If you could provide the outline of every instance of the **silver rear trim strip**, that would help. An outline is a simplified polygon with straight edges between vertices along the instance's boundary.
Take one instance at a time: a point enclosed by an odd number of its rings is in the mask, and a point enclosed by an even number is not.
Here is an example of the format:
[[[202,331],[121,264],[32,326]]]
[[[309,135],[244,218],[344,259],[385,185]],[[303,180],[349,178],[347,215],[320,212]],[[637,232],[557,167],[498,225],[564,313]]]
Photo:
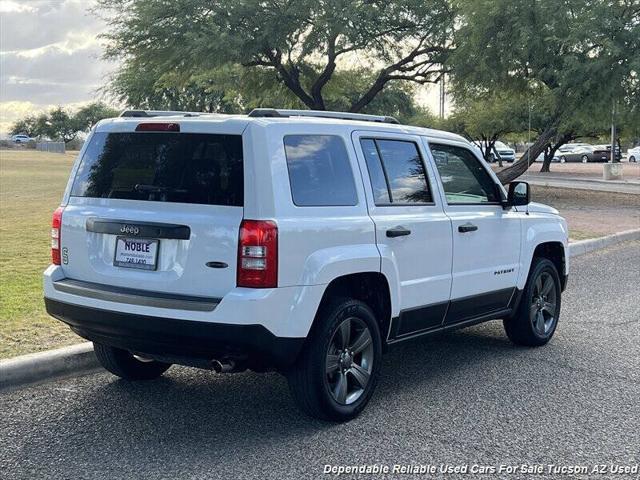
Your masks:
[[[151,307],[195,311],[213,311],[220,302],[220,298],[203,297],[179,295],[125,288],[70,279],[65,279],[53,282],[54,289],[60,292],[99,300]]]

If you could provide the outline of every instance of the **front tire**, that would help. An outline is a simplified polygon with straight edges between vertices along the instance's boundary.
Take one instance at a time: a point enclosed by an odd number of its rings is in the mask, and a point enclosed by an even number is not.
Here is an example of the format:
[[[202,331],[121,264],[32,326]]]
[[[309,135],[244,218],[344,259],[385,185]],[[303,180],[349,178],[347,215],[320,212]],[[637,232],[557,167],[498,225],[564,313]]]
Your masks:
[[[128,351],[94,342],[94,351],[99,362],[108,371],[117,376],[127,380],[151,380],[159,377],[172,365],[152,360],[143,360]]]
[[[581,157],[582,163],[588,163],[588,159],[589,160],[587,155],[584,155]]]
[[[286,374],[292,395],[301,410],[313,417],[325,420],[340,421],[347,421],[355,417],[363,410],[370,399],[376,387],[381,367],[382,343],[379,326],[371,307],[360,301],[347,298],[336,298],[327,303],[319,312],[310,336],[300,357],[294,367]]]
[[[629,162],[633,162],[634,164],[636,162],[636,158],[633,156],[632,155],[629,159]]]
[[[561,164],[562,163],[566,163],[566,158],[565,156],[561,156],[559,160]]]
[[[549,259],[537,257],[533,260],[530,273],[519,304],[515,313],[512,317],[503,321],[504,327],[508,338],[517,345],[530,346],[541,346],[547,343],[552,337],[556,329],[560,313],[561,301],[561,292],[559,275],[555,266]]]

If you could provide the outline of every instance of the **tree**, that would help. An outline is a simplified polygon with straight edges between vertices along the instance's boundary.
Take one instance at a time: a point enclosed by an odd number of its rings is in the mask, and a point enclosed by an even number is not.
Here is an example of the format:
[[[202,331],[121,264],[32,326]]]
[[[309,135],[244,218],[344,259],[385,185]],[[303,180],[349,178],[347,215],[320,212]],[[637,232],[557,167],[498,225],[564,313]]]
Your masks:
[[[558,134],[560,125],[569,117],[579,117],[589,111],[611,112],[612,100],[632,97],[639,87],[638,82],[640,42],[640,4],[635,0],[580,0],[517,2],[509,0],[459,0],[460,20],[455,41],[457,48],[451,60],[455,90],[464,97],[494,91],[511,91],[524,93],[533,100],[537,91],[543,89],[552,100],[547,124],[527,153],[511,166],[497,174],[503,183],[508,183],[526,171],[528,167]]]
[[[47,114],[42,114],[37,118],[38,131],[40,135],[56,140],[60,140],[66,143],[71,141],[76,138],[80,127],[74,117],[70,115],[61,107],[56,107]]]
[[[37,126],[37,118],[33,115],[29,115],[24,118],[14,123],[10,128],[10,135],[25,134],[31,137],[35,137],[38,135]]]
[[[75,114],[70,114],[66,110],[59,106],[47,112],[43,112],[36,116],[30,115],[20,120],[13,124],[10,130],[12,134],[21,133],[26,133],[30,136],[37,137],[45,137],[54,140],[60,140],[67,143],[75,139],[80,132],[87,132],[99,121],[106,118],[118,116],[119,111],[112,108],[100,102],[89,104],[81,108]]]
[[[81,131],[89,131],[97,123],[101,120],[107,118],[117,117],[121,113],[117,110],[108,106],[101,102],[95,102],[87,105],[81,108],[75,113],[74,118],[75,126]]]
[[[454,130],[473,141],[477,141],[486,161],[490,162],[495,143],[498,139],[508,133],[519,132],[526,128],[526,111],[523,107],[527,100],[522,96],[509,91],[503,92],[489,93],[483,96],[461,98],[457,103],[455,112],[451,121]],[[501,160],[498,156],[500,166],[502,166]]]
[[[261,76],[264,72],[294,95],[307,108],[323,110],[327,108],[325,90],[347,60],[363,62],[376,72],[344,109],[354,112],[362,111],[390,84],[399,80],[421,84],[437,81],[452,50],[450,39],[454,23],[454,14],[448,0],[407,0],[392,2],[377,0],[333,0],[322,2],[309,0],[256,2],[252,0],[175,0],[171,2],[159,2],[155,0],[98,0],[98,9],[109,23],[107,58],[122,60],[122,67],[114,81],[134,72],[152,72],[158,76],[151,77],[175,88],[185,88],[222,68],[239,68],[244,72]]]

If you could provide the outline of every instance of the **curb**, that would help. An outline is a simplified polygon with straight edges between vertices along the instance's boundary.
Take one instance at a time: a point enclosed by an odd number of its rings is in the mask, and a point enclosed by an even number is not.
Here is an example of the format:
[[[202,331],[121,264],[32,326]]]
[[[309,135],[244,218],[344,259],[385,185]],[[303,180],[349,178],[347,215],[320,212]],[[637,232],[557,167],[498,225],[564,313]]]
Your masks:
[[[95,356],[92,343],[86,342],[67,347],[36,353],[24,355],[9,359],[0,360],[0,392],[29,385],[62,378],[87,374],[99,369],[99,364]]]
[[[84,375],[99,370],[100,366],[95,356],[91,341],[79,344],[48,351],[20,356],[10,359],[0,360],[0,392],[34,384],[50,381],[67,377]],[[575,257],[619,243],[626,241],[640,239],[640,229],[634,229],[603,237],[585,240],[569,244],[569,257]]]
[[[569,244],[569,256],[574,257],[578,256],[613,245],[630,240],[636,240],[640,239],[640,229],[633,229],[602,237],[574,242]]]

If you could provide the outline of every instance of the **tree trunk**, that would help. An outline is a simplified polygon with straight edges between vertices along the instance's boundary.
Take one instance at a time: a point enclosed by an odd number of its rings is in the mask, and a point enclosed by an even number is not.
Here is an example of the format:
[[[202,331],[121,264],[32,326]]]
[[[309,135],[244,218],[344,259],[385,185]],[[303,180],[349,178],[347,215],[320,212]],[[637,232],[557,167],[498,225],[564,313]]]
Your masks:
[[[518,161],[509,167],[497,173],[499,180],[504,184],[508,184],[526,172],[528,168],[544,150],[546,146],[556,134],[556,125],[547,127],[533,144],[533,145],[528,148]]]
[[[545,148],[544,155],[544,159],[543,164],[540,171],[542,173],[546,173],[550,172],[550,164],[553,157],[554,150],[550,143]]]

